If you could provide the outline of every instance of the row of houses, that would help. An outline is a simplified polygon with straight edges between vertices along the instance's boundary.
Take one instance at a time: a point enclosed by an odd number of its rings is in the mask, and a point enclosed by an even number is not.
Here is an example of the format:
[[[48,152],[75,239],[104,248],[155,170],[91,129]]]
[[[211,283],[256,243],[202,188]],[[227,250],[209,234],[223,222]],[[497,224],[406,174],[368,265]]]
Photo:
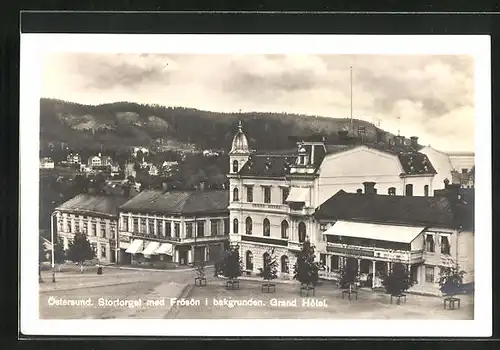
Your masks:
[[[80,195],[56,209],[58,233],[67,245],[75,231],[88,233],[99,260],[127,264],[159,260],[182,265],[200,261],[216,261],[226,245],[238,247],[246,274],[256,274],[263,265],[264,256],[273,248],[280,264],[279,277],[292,279],[296,253],[307,239],[316,247],[316,257],[323,267],[321,278],[336,279],[346,259],[355,259],[362,280],[372,287],[380,286],[381,276],[389,271],[394,263],[405,263],[417,284],[412,288],[426,292],[436,291],[440,269],[451,261],[457,262],[467,272],[465,282],[474,281],[474,190],[452,183],[448,175],[454,170],[450,161],[448,169],[437,157],[438,166],[434,166],[435,155],[418,145],[417,138],[411,138],[409,143],[399,136],[391,144],[329,145],[321,138],[302,138],[295,149],[282,151],[258,151],[251,149],[241,125],[232,142],[230,155],[229,191],[170,192],[146,190],[132,198]]]

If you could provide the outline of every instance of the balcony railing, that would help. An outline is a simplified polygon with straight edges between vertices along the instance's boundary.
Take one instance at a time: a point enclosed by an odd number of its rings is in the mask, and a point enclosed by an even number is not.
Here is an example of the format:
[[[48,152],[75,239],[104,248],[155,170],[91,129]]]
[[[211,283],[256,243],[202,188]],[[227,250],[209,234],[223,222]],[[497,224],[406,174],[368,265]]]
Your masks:
[[[268,237],[256,236],[246,235],[242,235],[241,238],[242,241],[260,243],[272,245],[284,246],[285,248],[288,244],[288,241],[284,239]]]
[[[377,258],[384,259],[390,261],[397,261],[408,262],[412,261],[410,255],[414,253],[415,262],[422,257],[422,251],[417,251],[413,252],[398,250],[390,250],[381,248],[373,247],[360,246],[340,244],[336,243],[327,243],[327,252],[339,253],[350,256],[361,257]]]
[[[229,235],[221,234],[217,234],[219,235],[201,236],[195,236],[183,238],[179,239],[183,242],[206,241],[214,240],[229,239]]]
[[[130,235],[134,238],[144,239],[148,239],[160,241],[171,242],[180,242],[182,238],[178,237],[166,236],[151,234],[142,233],[138,232],[132,232]]]

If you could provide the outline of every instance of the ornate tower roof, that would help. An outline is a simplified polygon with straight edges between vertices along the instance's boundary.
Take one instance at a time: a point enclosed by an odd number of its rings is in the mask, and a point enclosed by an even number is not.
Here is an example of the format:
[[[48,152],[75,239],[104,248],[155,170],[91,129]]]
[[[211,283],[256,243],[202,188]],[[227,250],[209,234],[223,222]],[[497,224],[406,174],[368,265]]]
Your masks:
[[[245,153],[245,154],[250,152],[249,148],[248,141],[242,129],[242,124],[240,120],[238,127],[238,131],[234,137],[232,143],[232,145],[230,153],[234,154],[237,153]]]

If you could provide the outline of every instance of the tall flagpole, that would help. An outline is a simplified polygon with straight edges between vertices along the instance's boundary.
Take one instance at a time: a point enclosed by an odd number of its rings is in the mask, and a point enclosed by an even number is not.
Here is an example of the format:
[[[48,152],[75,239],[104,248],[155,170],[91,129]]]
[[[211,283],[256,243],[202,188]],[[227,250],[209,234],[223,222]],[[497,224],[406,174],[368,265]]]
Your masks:
[[[353,67],[351,64],[350,69],[350,121],[351,131],[352,135],[354,135],[353,122],[353,114],[352,116],[353,108],[353,99],[352,94],[353,96],[352,89],[352,71]]]

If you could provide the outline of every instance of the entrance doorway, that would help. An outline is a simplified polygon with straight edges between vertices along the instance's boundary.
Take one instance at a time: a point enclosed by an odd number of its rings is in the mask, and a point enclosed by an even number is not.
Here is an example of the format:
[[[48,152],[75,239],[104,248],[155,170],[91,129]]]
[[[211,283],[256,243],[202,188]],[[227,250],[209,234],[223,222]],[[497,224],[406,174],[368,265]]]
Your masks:
[[[184,248],[179,248],[179,262],[178,260],[179,265],[187,265],[188,263],[188,250]]]

